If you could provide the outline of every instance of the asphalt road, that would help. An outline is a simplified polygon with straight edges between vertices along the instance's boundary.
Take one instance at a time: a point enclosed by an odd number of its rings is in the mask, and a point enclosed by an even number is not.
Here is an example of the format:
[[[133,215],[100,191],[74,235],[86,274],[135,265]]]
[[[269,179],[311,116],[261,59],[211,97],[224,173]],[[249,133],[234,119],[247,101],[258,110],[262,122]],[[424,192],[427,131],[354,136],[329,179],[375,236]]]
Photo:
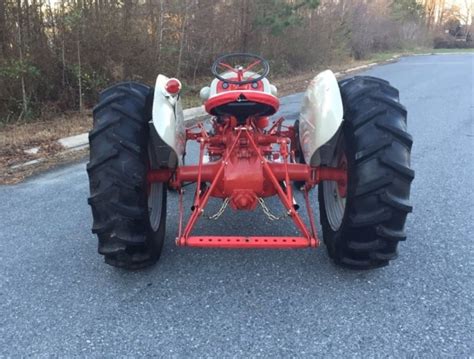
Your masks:
[[[90,231],[91,215],[87,202],[88,185],[84,162],[44,174],[19,185],[0,187],[0,357],[39,356],[87,356],[102,357],[131,356],[196,357],[427,357],[468,357],[473,355],[473,180],[473,89],[474,55],[404,57],[397,63],[376,67],[364,73],[386,79],[400,89],[402,101],[409,109],[409,130],[415,138],[411,163],[417,174],[412,189],[413,212],[407,223],[408,240],[400,245],[400,257],[387,268],[365,272],[341,269],[330,263],[324,247],[314,250],[275,251],[269,250],[212,250],[176,248],[173,241],[177,230],[177,197],[170,193],[166,243],[160,262],[153,268],[137,272],[128,272],[107,266],[96,252],[96,240]],[[227,213],[220,224],[204,223],[200,228],[215,233],[253,233],[281,235],[292,231],[287,222],[269,224],[262,214]],[[282,112],[295,119],[301,94],[284,98]]]

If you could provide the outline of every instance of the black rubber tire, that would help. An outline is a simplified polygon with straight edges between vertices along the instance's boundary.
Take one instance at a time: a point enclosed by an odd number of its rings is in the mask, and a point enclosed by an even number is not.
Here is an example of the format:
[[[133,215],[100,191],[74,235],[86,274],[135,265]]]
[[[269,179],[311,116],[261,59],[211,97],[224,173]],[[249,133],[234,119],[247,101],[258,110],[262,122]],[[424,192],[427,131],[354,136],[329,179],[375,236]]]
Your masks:
[[[410,187],[415,172],[410,168],[410,156],[413,139],[407,132],[407,111],[399,102],[399,92],[386,81],[372,77],[362,76],[344,80],[339,83],[344,107],[343,138],[348,169],[348,187],[345,208],[340,227],[334,231],[329,222],[323,192],[324,182],[318,186],[320,214],[324,240],[330,256],[337,264],[356,269],[370,269],[384,266],[397,257],[398,242],[407,239],[404,229],[407,214],[413,210],[409,203]]]
[[[161,213],[161,221],[156,231],[151,228],[149,217],[146,174],[149,163],[148,154],[149,126],[153,97],[153,88],[135,82],[125,82],[113,86],[101,92],[99,104],[93,109],[94,125],[89,135],[90,151],[90,161],[87,166],[91,195],[88,201],[92,208],[93,220],[92,232],[98,235],[98,250],[105,258],[105,262],[113,266],[128,269],[139,269],[153,264],[159,259],[165,234],[166,218],[166,186],[162,185],[163,191]]]

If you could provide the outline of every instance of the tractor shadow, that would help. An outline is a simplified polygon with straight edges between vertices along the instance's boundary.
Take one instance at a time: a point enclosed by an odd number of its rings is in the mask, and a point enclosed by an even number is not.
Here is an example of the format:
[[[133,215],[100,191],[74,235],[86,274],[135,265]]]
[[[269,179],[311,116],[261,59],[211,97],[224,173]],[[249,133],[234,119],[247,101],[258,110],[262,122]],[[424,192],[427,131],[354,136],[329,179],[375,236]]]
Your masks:
[[[185,272],[196,280],[204,279],[228,282],[233,281],[238,277],[254,281],[263,276],[267,278],[273,277],[277,278],[283,276],[291,278],[296,282],[300,279],[304,281],[310,278],[320,280],[327,279],[329,283],[334,283],[335,276],[343,282],[351,283],[356,278],[370,278],[376,280],[381,270],[365,271],[357,271],[338,267],[329,259],[323,242],[317,249],[291,249],[287,250],[261,249],[221,249],[187,248],[177,247],[174,242],[178,232],[178,225],[179,221],[177,207],[178,194],[171,192],[168,198],[167,232],[162,256],[158,265],[161,274],[168,269],[179,268],[179,272]],[[223,215],[216,221],[200,218],[192,234],[200,235],[230,235],[246,236],[255,235],[282,236],[301,235],[292,220],[288,217],[275,221],[270,221],[258,206],[254,211],[234,211],[230,208],[226,209]],[[319,237],[322,243],[322,235],[319,222],[319,212],[317,198],[317,189],[311,192],[310,200],[312,204]],[[265,200],[271,211],[278,216],[284,213],[284,209],[278,198],[273,197]],[[189,215],[195,188],[190,186],[187,191],[184,202],[185,213],[184,226]],[[295,198],[300,207],[300,214],[305,222],[309,225],[308,218],[302,194],[295,190]],[[212,199],[206,209],[207,216],[216,213],[222,205],[220,200]]]

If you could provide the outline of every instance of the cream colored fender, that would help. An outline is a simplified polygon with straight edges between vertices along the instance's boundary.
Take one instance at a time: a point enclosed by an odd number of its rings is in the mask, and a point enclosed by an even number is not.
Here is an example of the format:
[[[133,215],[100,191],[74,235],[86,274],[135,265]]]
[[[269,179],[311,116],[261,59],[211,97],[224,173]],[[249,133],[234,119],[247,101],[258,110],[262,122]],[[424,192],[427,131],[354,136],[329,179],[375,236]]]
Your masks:
[[[311,82],[305,94],[300,114],[299,129],[300,142],[305,162],[314,166],[320,165],[322,161],[321,155],[319,150],[334,137],[340,127],[343,120],[343,105],[338,83],[335,76],[332,71],[327,70],[317,75]]]
[[[155,87],[152,114],[152,123],[156,133],[151,135],[153,147],[160,164],[169,167],[175,167],[183,164],[183,156],[185,149],[185,138],[186,138],[183,112],[179,95],[171,95],[165,90],[165,86],[169,78],[160,74],[157,78]]]

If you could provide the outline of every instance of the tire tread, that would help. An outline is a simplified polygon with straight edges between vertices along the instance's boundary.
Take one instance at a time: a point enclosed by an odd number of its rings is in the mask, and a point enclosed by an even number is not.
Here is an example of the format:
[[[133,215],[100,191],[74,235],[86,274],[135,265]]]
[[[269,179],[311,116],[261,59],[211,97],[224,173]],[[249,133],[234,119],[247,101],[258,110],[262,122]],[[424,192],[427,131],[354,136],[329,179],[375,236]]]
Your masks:
[[[341,227],[335,232],[329,225],[325,208],[323,190],[320,184],[319,196],[321,220],[324,240],[330,256],[337,264],[356,269],[369,269],[383,267],[398,256],[397,248],[398,242],[406,239],[404,227],[407,214],[413,210],[409,200],[410,184],[414,177],[414,172],[410,167],[410,152],[413,142],[412,136],[405,131],[407,112],[405,107],[400,103],[398,90],[391,86],[387,81],[367,76],[357,76],[340,82],[340,87],[344,110],[343,132],[346,139],[346,148],[350,148],[349,175],[347,206]]]
[[[98,235],[99,243],[99,253],[104,255],[105,262],[114,266],[129,269],[143,268],[157,261],[161,252],[161,244],[155,245],[150,238],[148,211],[146,174],[148,162],[147,150],[149,135],[149,127],[148,123],[151,118],[152,88],[135,82],[123,82],[104,90],[100,95],[100,102],[93,110],[94,127],[89,134],[90,150],[90,161],[87,166],[90,183],[90,196],[87,201],[92,208],[93,220],[92,232]],[[164,238],[165,219],[157,232]],[[166,192],[162,203],[166,206]]]

